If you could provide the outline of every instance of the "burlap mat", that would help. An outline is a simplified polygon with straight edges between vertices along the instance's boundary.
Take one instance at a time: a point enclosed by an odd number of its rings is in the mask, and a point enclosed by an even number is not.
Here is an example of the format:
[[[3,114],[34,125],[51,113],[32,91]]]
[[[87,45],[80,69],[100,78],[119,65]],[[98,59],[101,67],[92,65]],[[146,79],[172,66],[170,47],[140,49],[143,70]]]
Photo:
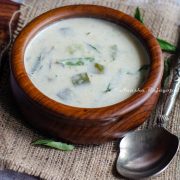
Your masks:
[[[40,177],[44,179],[60,179],[89,180],[103,180],[123,179],[118,176],[115,170],[115,164],[118,151],[118,142],[112,142],[98,146],[77,146],[73,152],[63,152],[51,149],[39,147],[34,147],[31,142],[41,137],[37,132],[25,124],[21,115],[12,99],[9,86],[8,75],[8,64],[0,78],[0,167],[26,173]],[[165,39],[175,44],[177,37],[177,26],[179,23],[179,15],[180,9],[178,1],[172,0],[157,1],[153,0],[149,1],[142,0],[138,1],[104,0],[48,0],[35,0],[31,1],[27,0],[25,6],[21,6],[21,13],[17,29],[14,33],[14,36],[31,20],[40,14],[48,10],[53,8],[70,4],[86,3],[97,4],[111,7],[133,15],[137,4],[139,3],[142,8],[142,13],[144,17],[145,24],[151,29],[154,35]],[[180,180],[180,153],[178,153],[167,170],[159,176],[151,179],[166,180]],[[167,126],[168,130],[180,137],[180,114],[179,110],[180,106],[180,96],[171,115],[172,119]],[[147,128],[155,125],[155,121],[153,120],[161,110],[161,101],[149,120],[139,128]]]

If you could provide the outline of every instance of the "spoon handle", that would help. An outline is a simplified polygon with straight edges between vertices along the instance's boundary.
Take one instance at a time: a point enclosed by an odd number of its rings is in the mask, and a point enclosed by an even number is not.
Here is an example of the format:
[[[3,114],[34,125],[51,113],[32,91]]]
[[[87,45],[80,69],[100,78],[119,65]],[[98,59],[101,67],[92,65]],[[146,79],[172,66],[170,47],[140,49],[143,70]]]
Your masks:
[[[171,84],[169,88],[168,95],[167,93],[166,98],[161,115],[158,116],[158,121],[157,121],[159,126],[162,126],[170,119],[168,118],[173,108],[179,92],[180,88],[180,25],[178,28],[178,32],[179,36],[176,50],[175,55],[175,62],[173,70],[173,75]]]
[[[174,105],[180,89],[180,55],[177,60],[177,62],[173,71],[173,76],[171,84],[169,90],[169,92],[166,99],[162,113],[163,116],[167,116],[167,118],[170,114],[172,110]]]
[[[165,102],[163,107],[162,114],[158,116],[158,124],[159,126],[163,126],[163,124],[169,120],[168,116],[169,116],[173,108],[177,97],[180,89],[180,35],[179,38],[179,39],[176,51],[176,60],[173,71],[173,75],[171,85],[170,85],[168,94],[167,94]],[[179,34],[180,34],[180,27],[179,29]]]

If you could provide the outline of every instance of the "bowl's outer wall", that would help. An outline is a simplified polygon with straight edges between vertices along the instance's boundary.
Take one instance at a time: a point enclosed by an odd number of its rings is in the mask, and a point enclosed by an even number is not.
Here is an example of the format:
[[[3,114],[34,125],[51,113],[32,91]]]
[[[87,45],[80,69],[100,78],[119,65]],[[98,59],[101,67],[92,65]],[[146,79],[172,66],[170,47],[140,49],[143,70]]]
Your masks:
[[[84,122],[77,123],[77,122],[66,119],[60,115],[58,116],[53,115],[49,112],[43,111],[42,107],[36,106],[35,103],[30,101],[17,84],[14,78],[11,73],[11,81],[12,91],[16,101],[26,120],[30,125],[46,134],[58,139],[63,139],[69,142],[80,144],[99,144],[116,139],[121,138],[124,134],[130,130],[134,129],[143,123],[150,115],[154,107],[157,102],[159,95],[159,93],[154,93],[142,106],[127,114],[121,117],[117,117],[113,119],[108,123],[104,123],[100,124],[99,122],[91,124]]]
[[[140,23],[131,17],[115,10],[99,6],[85,5],[78,5],[76,6],[70,6],[56,9],[42,15],[27,26],[20,34],[16,40],[12,50],[11,71],[11,85],[14,96],[27,121],[35,127],[55,137],[65,139],[74,143],[85,144],[96,144],[105,142],[122,136],[126,132],[137,127],[145,121],[150,114],[158,99],[159,93],[155,92],[146,92],[150,88],[158,88],[160,84],[163,72],[163,65],[160,48],[157,42],[150,32]],[[140,33],[145,46],[148,50],[151,61],[150,75],[147,81],[142,88],[143,88],[144,92],[139,92],[126,100],[111,106],[100,108],[77,108],[64,105],[56,102],[45,96],[37,89],[35,87],[30,80],[25,70],[24,63],[24,52],[28,42],[39,29],[48,24],[53,22],[59,18],[59,12],[62,14],[61,17],[90,16],[107,19],[122,24],[124,24],[136,34]]]

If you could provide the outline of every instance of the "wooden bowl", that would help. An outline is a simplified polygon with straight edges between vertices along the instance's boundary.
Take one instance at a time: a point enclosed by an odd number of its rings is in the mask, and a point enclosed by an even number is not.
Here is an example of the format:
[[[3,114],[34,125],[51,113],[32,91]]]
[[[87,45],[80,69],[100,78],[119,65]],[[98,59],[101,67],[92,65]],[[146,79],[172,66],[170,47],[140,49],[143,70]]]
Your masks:
[[[124,133],[137,127],[147,119],[156,103],[159,95],[157,92],[149,91],[149,89],[154,89],[159,88],[163,72],[163,66],[161,49],[156,40],[149,30],[142,24],[134,18],[119,11],[100,6],[90,5],[72,5],[51,10],[36,18],[23,29],[17,38],[13,46],[12,52],[11,69],[11,85],[14,96],[25,118],[31,125],[44,132],[59,139],[64,139],[73,143],[86,144],[94,144],[103,143],[121,137]],[[40,92],[32,83],[25,70],[24,61],[24,53],[28,43],[38,31],[52,23],[61,19],[73,18],[71,17],[90,17],[104,19],[115,23],[128,29],[140,39],[147,51],[150,58],[151,67],[150,68],[150,72],[147,80],[141,88],[142,91],[136,93],[126,100],[110,106],[99,108],[83,108],[73,107],[59,103],[49,98]]]

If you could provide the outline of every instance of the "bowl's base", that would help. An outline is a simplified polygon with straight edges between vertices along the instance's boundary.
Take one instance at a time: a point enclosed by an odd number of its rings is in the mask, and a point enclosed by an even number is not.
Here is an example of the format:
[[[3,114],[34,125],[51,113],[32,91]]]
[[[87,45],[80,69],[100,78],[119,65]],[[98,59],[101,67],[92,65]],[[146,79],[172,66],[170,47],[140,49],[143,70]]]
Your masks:
[[[26,121],[32,125],[32,126],[48,135],[52,136],[58,139],[64,139],[67,141],[78,144],[99,144],[116,139],[120,138],[127,132],[134,129],[143,123],[149,116],[156,104],[160,93],[155,92],[141,107],[119,118],[118,119],[107,124],[93,124],[89,125],[83,124],[78,124],[72,123],[73,121],[68,122],[68,121],[52,115],[49,115],[49,112],[41,111],[41,107],[35,105],[31,105],[34,103],[29,101],[19,88],[15,82],[15,81],[11,80],[11,84],[13,87],[13,92],[17,102],[21,110],[24,115]]]

